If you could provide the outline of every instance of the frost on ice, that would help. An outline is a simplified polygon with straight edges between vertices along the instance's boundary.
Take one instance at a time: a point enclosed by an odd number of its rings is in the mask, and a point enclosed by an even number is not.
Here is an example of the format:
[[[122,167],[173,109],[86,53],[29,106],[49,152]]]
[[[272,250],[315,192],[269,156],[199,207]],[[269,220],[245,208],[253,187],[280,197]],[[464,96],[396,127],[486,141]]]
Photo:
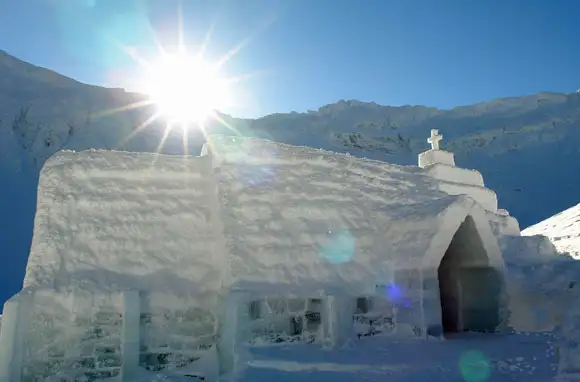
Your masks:
[[[447,338],[450,334],[468,330],[495,332],[522,328],[540,331],[555,325],[559,318],[546,318],[546,322],[521,318],[536,307],[532,297],[539,293],[523,275],[532,264],[551,259],[555,252],[550,245],[544,257],[520,232],[517,220],[498,207],[496,194],[485,187],[481,173],[456,167],[453,153],[439,149],[440,135],[432,130],[431,149],[419,155],[419,167],[405,167],[304,147],[290,146],[262,140],[216,136],[210,137],[199,158],[106,151],[60,152],[48,161],[41,173],[33,240],[23,290],[5,304],[0,341],[0,382],[36,378],[92,378],[151,379],[153,375],[198,375],[210,380],[239,369],[248,353],[243,349],[280,343],[306,343],[336,347],[354,338],[378,335],[388,337]],[[526,247],[522,263],[513,259]],[[529,304],[521,304],[522,296],[529,298]]]

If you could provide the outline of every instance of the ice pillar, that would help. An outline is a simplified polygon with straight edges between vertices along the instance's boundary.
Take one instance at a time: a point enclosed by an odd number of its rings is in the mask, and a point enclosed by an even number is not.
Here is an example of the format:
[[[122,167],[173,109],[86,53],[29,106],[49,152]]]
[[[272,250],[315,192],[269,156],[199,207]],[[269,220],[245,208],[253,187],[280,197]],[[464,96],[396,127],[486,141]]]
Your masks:
[[[125,291],[123,294],[123,315],[122,338],[122,363],[121,374],[123,382],[132,381],[136,379],[138,370],[140,346],[140,297],[138,291]]]
[[[342,345],[351,338],[353,331],[353,314],[354,310],[353,299],[346,296],[327,295],[323,300],[322,317],[324,345],[330,347],[337,347]]]
[[[237,296],[235,292],[231,292],[223,300],[221,308],[221,331],[218,343],[219,358],[220,374],[230,373],[234,370],[235,362],[235,351],[237,339],[238,325],[238,314],[239,296]]]
[[[27,296],[19,296],[8,301],[4,304],[1,329],[0,334],[0,382],[20,382],[22,378],[23,344],[23,337],[28,314],[27,310],[30,304],[30,302]]]

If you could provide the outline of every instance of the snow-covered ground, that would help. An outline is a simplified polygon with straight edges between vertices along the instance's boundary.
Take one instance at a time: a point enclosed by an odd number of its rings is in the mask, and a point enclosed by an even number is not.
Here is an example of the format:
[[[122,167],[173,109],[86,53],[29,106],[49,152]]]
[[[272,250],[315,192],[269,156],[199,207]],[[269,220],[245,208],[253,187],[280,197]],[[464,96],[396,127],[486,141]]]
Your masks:
[[[465,334],[456,339],[444,341],[395,341],[377,337],[356,340],[344,348],[337,350],[325,350],[309,345],[254,348],[250,350],[253,359],[247,363],[247,368],[237,381],[244,382],[293,382],[304,381],[337,382],[365,381],[374,382],[390,381],[394,382],[453,381],[461,382],[508,381],[544,382],[552,380],[556,376],[557,362],[555,339],[552,334],[518,334],[493,336],[473,334]]]
[[[374,337],[354,341],[339,349],[330,350],[307,344],[255,347],[246,349],[249,358],[236,373],[225,375],[219,380],[225,382],[302,382],[306,381],[329,382],[349,382],[356,381],[379,382],[387,381],[392,382],[511,382],[515,381],[538,382],[558,381],[558,339],[551,333],[535,334],[523,333],[492,336],[468,333],[447,341],[432,341],[396,340]],[[141,382],[186,382],[200,379],[191,376],[200,375],[193,371],[187,376],[165,372],[142,374]]]

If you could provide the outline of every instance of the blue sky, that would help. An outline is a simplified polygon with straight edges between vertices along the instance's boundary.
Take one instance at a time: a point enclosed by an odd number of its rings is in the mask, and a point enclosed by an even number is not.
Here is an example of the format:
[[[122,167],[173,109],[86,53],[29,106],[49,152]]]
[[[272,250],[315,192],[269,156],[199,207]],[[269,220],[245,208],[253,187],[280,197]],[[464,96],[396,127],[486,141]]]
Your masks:
[[[254,117],[276,112],[304,111],[343,99],[355,99],[392,105],[419,104],[447,108],[505,96],[515,96],[543,91],[572,92],[580,87],[580,2],[571,0],[283,0],[183,0],[184,35],[189,45],[198,47],[213,24],[213,31],[208,46],[208,58],[217,59],[243,41],[248,41],[223,69],[231,76],[250,74],[248,79],[239,84],[238,94],[243,107],[225,111],[238,116]],[[127,79],[134,70],[135,63],[112,42],[138,47],[142,52],[153,52],[153,35],[168,49],[177,42],[177,0],[20,0],[3,2],[0,6],[0,48],[22,59],[54,70],[83,82],[116,86],[132,86]]]

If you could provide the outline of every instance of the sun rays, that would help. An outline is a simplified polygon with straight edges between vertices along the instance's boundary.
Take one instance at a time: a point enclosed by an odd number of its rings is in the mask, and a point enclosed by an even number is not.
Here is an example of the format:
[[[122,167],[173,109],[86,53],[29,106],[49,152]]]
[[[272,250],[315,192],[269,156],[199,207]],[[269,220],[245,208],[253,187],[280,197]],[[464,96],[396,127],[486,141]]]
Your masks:
[[[113,39],[109,38],[110,42],[122,50],[139,68],[138,88],[147,97],[131,103],[91,114],[90,118],[99,118],[137,109],[150,109],[151,113],[145,120],[133,127],[131,132],[118,141],[117,147],[122,148],[133,138],[151,126],[158,126],[159,122],[165,125],[155,153],[161,153],[170,135],[177,129],[183,142],[183,155],[189,155],[189,134],[198,131],[206,137],[210,124],[216,123],[231,131],[234,135],[241,135],[239,131],[220,116],[218,110],[238,105],[239,100],[235,99],[232,88],[242,81],[246,81],[260,72],[229,76],[224,73],[224,66],[255,38],[256,32],[241,40],[213,63],[204,56],[215,29],[215,21],[205,35],[200,47],[193,52],[188,52],[184,28],[182,2],[180,0],[177,12],[177,45],[175,54],[166,51],[152,29],[149,36],[156,50],[156,58],[147,60],[137,48],[121,44]]]

